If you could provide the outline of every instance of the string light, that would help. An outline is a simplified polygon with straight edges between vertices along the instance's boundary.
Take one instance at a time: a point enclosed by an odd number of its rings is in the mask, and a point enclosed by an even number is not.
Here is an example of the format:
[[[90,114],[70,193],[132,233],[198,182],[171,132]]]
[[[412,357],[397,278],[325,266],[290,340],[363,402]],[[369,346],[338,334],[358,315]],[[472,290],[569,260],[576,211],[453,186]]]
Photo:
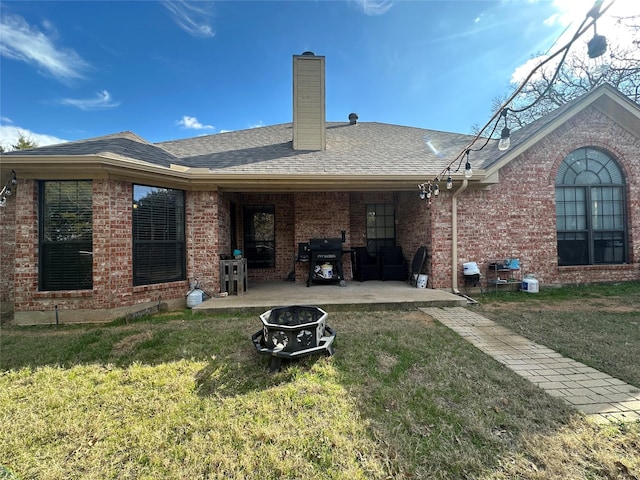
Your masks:
[[[469,160],[469,156],[470,150],[467,150],[466,153],[465,174],[464,172],[465,178],[471,178],[473,174],[472,168]]]
[[[17,183],[17,179],[15,170],[12,170],[11,176],[9,179],[0,191],[0,207],[6,207],[7,197],[13,195],[13,188]]]
[[[510,146],[510,131],[507,125],[507,117],[508,109],[504,108],[501,114],[504,119],[504,127],[501,132],[501,136],[500,140],[498,144],[498,148],[501,152],[507,150]]]
[[[597,34],[596,26],[594,22],[594,36],[588,43],[588,56],[593,59],[599,57],[605,53],[607,48],[607,42],[605,37]]]
[[[571,39],[568,43],[534,67],[527,76],[473,139],[445,168],[436,178],[435,184],[437,189],[437,184],[441,175],[447,174],[446,188],[450,190],[454,187],[451,175],[451,166],[459,161],[459,165],[455,172],[459,171],[463,159],[466,159],[465,166],[465,178],[470,178],[473,174],[469,158],[470,151],[478,151],[483,149],[493,137],[500,119],[504,117],[504,122],[497,148],[502,151],[507,150],[510,146],[510,130],[507,124],[507,112],[520,113],[531,108],[547,95],[557,78],[572,45],[580,37],[592,26],[594,27],[594,36],[588,43],[588,54],[590,58],[596,58],[605,53],[607,46],[605,37],[597,34],[596,29],[596,22],[613,4],[616,0],[611,0],[607,7],[601,8],[604,0],[596,0],[593,6],[589,11]],[[559,55],[562,55],[553,75],[546,88],[531,104],[519,109],[512,109],[507,107],[523,89],[536,72]],[[431,193],[431,183],[429,180],[427,188],[424,183],[419,185],[421,199],[431,200],[427,193]],[[493,123],[493,128],[481,147],[472,150],[473,145],[480,139],[482,135]],[[437,193],[433,192],[435,197],[439,194]]]

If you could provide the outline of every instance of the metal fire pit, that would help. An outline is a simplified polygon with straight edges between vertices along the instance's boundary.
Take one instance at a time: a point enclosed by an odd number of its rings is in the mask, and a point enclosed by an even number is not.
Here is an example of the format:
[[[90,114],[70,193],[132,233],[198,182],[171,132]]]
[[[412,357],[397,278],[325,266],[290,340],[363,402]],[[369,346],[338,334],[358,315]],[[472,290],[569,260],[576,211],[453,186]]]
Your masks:
[[[274,308],[259,315],[264,327],[252,336],[253,343],[258,353],[271,355],[270,371],[279,371],[282,358],[292,359],[322,352],[328,355],[333,355],[334,351],[332,345],[336,335],[335,331],[326,325],[327,313],[323,310],[314,306],[290,306]]]

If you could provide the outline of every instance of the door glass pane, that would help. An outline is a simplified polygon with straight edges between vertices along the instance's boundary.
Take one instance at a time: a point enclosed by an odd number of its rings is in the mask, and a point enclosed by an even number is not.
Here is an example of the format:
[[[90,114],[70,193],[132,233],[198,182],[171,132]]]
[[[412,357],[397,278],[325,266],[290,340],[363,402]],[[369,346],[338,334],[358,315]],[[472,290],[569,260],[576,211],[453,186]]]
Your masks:
[[[270,268],[275,267],[275,205],[245,205],[243,209],[244,243],[244,255],[247,260],[247,267],[256,268]]]
[[[395,221],[393,204],[389,203],[383,204],[369,204],[366,206],[367,214],[367,248],[370,254],[376,255],[380,246],[395,246]]]

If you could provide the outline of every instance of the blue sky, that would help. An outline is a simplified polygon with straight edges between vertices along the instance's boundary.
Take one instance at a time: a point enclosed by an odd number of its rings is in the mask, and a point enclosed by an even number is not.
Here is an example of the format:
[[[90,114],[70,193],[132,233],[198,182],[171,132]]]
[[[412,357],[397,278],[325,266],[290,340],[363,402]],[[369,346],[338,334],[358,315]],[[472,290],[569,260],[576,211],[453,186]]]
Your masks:
[[[1,1],[0,60],[0,140],[5,148],[14,143],[19,132],[42,145],[99,136],[129,130],[150,141],[156,142],[292,121],[292,56],[309,50],[326,57],[327,121],[347,121],[348,114],[356,111],[361,121],[372,121],[463,133],[490,120],[492,98],[509,92],[512,76],[535,55],[550,51],[564,30],[572,33],[593,3],[589,1],[562,0],[438,1],[345,0],[229,1],[146,1]],[[616,0],[614,7],[628,14],[638,13],[640,1]],[[604,17],[598,25],[598,33],[606,33]]]

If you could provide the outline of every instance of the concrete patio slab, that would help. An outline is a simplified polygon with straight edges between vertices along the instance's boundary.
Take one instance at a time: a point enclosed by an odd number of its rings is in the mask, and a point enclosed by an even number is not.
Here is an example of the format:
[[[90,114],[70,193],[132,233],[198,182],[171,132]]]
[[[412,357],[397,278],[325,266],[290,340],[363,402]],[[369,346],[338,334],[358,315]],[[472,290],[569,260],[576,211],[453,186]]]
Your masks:
[[[210,298],[192,308],[193,312],[247,311],[263,311],[273,307],[295,305],[311,305],[334,309],[347,308],[354,305],[360,308],[400,308],[429,306],[438,307],[464,306],[469,301],[464,297],[440,290],[415,288],[404,282],[396,281],[368,281],[364,282],[348,281],[343,288],[337,284],[314,284],[309,287],[303,282],[279,281],[249,283],[248,291],[241,295],[233,295],[217,298]]]

